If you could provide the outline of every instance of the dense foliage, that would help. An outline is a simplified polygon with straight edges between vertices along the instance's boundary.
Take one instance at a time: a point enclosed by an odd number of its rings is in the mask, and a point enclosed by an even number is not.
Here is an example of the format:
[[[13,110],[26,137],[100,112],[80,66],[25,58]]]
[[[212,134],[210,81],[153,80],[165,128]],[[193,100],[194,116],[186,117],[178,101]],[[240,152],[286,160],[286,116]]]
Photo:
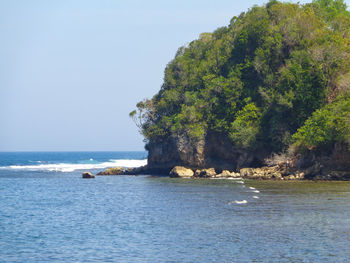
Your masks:
[[[137,103],[138,110],[129,114],[137,121],[141,131],[147,140],[155,140],[165,136],[186,135],[194,142],[201,141],[210,130],[228,138],[239,149],[251,149],[266,148],[273,152],[280,152],[294,142],[300,149],[314,147],[324,144],[349,138],[349,100],[346,96],[350,89],[350,14],[342,0],[317,0],[312,3],[303,5],[271,1],[263,7],[254,6],[247,12],[231,19],[229,26],[219,28],[212,33],[202,33],[198,39],[179,49],[174,59],[167,65],[161,90],[152,99]],[[338,100],[341,95],[344,99]]]
[[[329,147],[335,142],[350,142],[350,96],[342,97],[320,109],[315,111],[309,119],[307,119],[305,123],[293,136],[296,142],[296,145],[302,149],[311,149],[317,147]]]

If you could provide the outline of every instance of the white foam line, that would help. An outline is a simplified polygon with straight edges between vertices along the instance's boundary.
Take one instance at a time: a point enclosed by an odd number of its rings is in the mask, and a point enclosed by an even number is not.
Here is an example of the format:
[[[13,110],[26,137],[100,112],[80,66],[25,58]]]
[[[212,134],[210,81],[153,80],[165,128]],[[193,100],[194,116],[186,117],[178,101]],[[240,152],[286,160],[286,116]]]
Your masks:
[[[108,162],[99,163],[95,164],[78,164],[66,163],[50,164],[28,165],[15,165],[0,167],[0,169],[4,170],[21,170],[42,171],[52,171],[67,172],[71,172],[77,170],[103,169],[110,167],[115,167],[119,166],[124,167],[138,167],[143,166],[147,164],[147,159],[143,160],[135,160],[120,159],[116,160],[111,160]]]
[[[257,196],[253,196],[254,199],[259,199],[259,197]]]
[[[260,193],[260,191],[259,190],[255,190],[252,192],[256,193]]]
[[[257,188],[251,187],[248,188],[254,190]]]
[[[235,200],[234,202],[237,204],[244,204],[249,203],[245,200],[239,201]]]

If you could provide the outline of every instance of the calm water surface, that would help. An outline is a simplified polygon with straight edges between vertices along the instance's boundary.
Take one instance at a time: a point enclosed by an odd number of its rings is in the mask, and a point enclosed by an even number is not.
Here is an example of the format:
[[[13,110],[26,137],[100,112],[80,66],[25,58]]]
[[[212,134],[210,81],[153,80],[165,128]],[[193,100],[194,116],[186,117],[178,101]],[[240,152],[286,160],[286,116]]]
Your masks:
[[[34,170],[0,169],[0,262],[350,262],[350,182],[276,182],[254,181],[176,179],[146,176],[129,177],[125,176],[100,177],[90,180],[81,180],[81,170],[69,172]]]

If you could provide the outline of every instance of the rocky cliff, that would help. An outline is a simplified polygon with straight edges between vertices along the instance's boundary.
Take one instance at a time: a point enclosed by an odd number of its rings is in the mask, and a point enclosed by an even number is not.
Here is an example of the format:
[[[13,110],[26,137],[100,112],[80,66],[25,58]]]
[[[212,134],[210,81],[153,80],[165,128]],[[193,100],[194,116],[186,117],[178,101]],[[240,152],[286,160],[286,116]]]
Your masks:
[[[339,179],[341,180],[346,179],[346,180],[350,179],[350,153],[348,144],[340,143],[335,143],[332,147],[312,150],[308,151],[303,154],[298,156],[294,164],[294,167],[305,172],[306,178],[309,179],[317,178],[322,179]]]
[[[236,147],[234,147],[227,137],[221,136],[220,134],[212,132],[213,133],[208,133],[204,140],[193,143],[187,136],[182,136],[162,138],[162,140],[150,141],[146,148],[149,152],[148,159],[148,168],[151,172],[158,173],[168,173],[175,166],[183,166],[195,169],[214,167],[219,170],[238,170],[243,167],[257,167],[262,165],[264,160],[267,156],[268,152],[260,151],[253,151],[241,150]]]
[[[149,152],[147,172],[155,174],[168,174],[171,169],[176,166],[184,166],[194,170],[213,167],[218,171],[228,169],[226,170],[238,171],[242,168],[249,167],[262,167],[264,164],[264,160],[270,152],[261,150],[257,151],[244,151],[237,148],[224,137],[216,133],[208,133],[204,140],[194,144],[187,138],[183,136],[165,138],[161,141],[152,141],[146,146]],[[284,162],[288,163],[288,168],[285,174],[300,172],[304,173],[306,179],[350,179],[350,152],[347,144],[337,144],[327,149],[310,150],[302,154],[292,156]]]

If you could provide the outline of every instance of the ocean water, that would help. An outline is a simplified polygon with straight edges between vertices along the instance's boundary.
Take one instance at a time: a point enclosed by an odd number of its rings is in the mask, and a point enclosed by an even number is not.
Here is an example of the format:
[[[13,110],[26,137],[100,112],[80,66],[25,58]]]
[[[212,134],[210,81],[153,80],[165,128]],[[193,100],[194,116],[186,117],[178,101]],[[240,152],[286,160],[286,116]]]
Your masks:
[[[92,179],[81,179],[81,172],[87,170],[97,172],[108,166],[136,166],[145,164],[147,154],[143,152],[76,152],[72,153],[53,152],[49,153],[0,153],[0,262],[289,262],[350,262],[350,182],[282,182],[204,179],[177,179],[144,175],[136,176],[105,176]]]

